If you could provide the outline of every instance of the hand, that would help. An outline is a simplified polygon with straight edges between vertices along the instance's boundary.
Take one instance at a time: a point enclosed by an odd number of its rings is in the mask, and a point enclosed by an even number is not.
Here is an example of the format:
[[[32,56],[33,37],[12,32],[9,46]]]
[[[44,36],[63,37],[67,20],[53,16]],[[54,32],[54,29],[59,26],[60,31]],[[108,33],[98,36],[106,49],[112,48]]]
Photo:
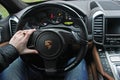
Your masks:
[[[20,30],[17,32],[15,34],[11,39],[9,42],[9,44],[13,45],[19,52],[21,54],[27,54],[34,53],[38,53],[38,51],[33,49],[28,49],[27,47],[27,43],[31,34],[35,31],[37,30],[35,29],[31,29],[27,30]]]

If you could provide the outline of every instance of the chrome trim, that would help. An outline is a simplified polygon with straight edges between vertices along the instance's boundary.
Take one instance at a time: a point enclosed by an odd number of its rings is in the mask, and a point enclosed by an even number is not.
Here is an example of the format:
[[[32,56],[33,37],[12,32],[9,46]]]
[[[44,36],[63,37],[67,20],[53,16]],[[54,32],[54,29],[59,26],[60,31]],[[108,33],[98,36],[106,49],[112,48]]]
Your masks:
[[[10,34],[11,37],[12,35],[12,31],[11,20],[15,21],[17,24],[19,21],[19,20],[16,16],[12,16],[11,18],[10,16],[9,22]]]
[[[98,11],[94,13],[92,17],[92,29],[93,41],[98,44],[103,45],[104,41],[104,32],[105,34],[104,26],[105,20],[104,13],[102,11]],[[94,35],[94,19],[98,16],[100,15],[103,15],[103,34],[102,43],[100,43],[96,41],[95,42]]]
[[[0,26],[0,43],[2,41],[2,37],[1,32],[3,28],[3,27]]]

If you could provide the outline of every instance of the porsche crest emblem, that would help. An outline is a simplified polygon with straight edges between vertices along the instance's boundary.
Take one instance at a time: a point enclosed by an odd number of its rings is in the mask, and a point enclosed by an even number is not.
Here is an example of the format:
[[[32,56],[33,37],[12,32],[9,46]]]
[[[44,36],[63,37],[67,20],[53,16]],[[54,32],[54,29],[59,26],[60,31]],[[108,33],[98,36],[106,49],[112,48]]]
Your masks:
[[[45,46],[48,50],[49,49],[52,47],[52,41],[50,40],[46,40],[45,42]]]

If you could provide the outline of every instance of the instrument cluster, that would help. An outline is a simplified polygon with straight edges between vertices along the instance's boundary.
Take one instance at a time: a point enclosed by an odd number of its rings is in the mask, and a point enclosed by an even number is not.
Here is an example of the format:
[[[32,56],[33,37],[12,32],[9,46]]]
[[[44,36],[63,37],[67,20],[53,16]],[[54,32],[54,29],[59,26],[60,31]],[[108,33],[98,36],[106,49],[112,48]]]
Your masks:
[[[33,14],[35,16],[28,16],[30,17],[27,16],[25,20],[26,20],[26,22],[24,27],[25,29],[28,28],[26,29],[30,28],[34,28],[39,29],[40,27],[44,27],[50,25],[55,25],[62,24],[66,26],[70,26],[74,24],[73,19],[68,13],[58,8],[52,8],[44,10],[42,12],[38,12]]]

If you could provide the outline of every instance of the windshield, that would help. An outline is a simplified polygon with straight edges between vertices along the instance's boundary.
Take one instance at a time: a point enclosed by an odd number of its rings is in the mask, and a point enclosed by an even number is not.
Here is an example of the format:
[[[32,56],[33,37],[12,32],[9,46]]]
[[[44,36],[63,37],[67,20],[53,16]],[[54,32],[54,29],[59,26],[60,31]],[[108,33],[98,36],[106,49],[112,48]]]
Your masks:
[[[0,20],[2,16],[3,19],[4,18],[8,16],[9,14],[7,10],[6,10],[2,4],[0,4]]]

